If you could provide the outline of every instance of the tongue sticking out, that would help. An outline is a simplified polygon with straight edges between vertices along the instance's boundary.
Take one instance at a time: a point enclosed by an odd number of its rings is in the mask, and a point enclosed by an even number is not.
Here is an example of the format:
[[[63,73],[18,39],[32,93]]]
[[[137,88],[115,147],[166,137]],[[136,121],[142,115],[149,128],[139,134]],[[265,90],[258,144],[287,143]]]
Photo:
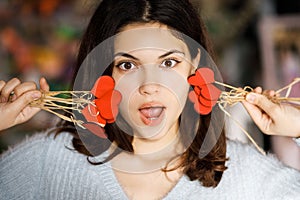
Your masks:
[[[163,110],[163,107],[148,107],[150,108],[146,108],[140,109],[140,112],[147,118],[158,118],[161,114]]]

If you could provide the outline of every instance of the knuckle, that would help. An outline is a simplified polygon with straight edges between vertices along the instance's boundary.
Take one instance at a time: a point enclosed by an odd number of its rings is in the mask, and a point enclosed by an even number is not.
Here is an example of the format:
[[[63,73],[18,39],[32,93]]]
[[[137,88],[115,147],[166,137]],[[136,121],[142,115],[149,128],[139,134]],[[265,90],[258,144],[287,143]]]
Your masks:
[[[31,94],[29,93],[27,94],[25,94],[25,99],[26,103],[28,103],[32,101],[32,99],[33,99]]]
[[[21,95],[22,93],[19,88],[16,88],[14,91],[14,93],[17,97]]]
[[[12,90],[14,90],[17,86],[21,84],[21,81],[17,78],[13,78],[11,79],[6,83],[5,84],[5,85],[1,92],[1,95],[5,96],[9,96]]]
[[[6,82],[2,80],[0,80],[0,94],[1,96],[1,91],[4,86],[5,86]]]
[[[264,100],[263,96],[259,95],[258,96],[257,94],[256,99],[255,101],[258,106],[263,106],[264,104]]]
[[[265,90],[261,93],[264,95],[269,95],[267,94],[271,91],[267,90]]]
[[[30,81],[25,83],[24,83],[23,87],[27,89],[28,90],[32,90],[37,89],[37,85],[34,81]]]
[[[8,96],[9,94],[10,93],[8,88],[4,87],[1,92],[1,95],[4,96]]]
[[[30,86],[32,86],[35,90],[37,88],[37,84],[33,81],[29,81],[31,82],[28,82]]]
[[[256,87],[254,90],[255,93],[261,94],[262,92],[262,88],[260,87]]]
[[[257,99],[257,102],[260,107],[271,107],[272,106],[266,96],[262,95],[259,95]]]
[[[21,84],[21,83],[20,79],[16,78],[12,78],[14,79],[11,79],[11,81],[17,84]]]
[[[30,82],[25,82],[17,86],[14,90],[15,94],[18,96],[23,95],[21,94],[27,91],[34,90],[38,87],[37,86],[36,83],[32,81],[28,81]]]

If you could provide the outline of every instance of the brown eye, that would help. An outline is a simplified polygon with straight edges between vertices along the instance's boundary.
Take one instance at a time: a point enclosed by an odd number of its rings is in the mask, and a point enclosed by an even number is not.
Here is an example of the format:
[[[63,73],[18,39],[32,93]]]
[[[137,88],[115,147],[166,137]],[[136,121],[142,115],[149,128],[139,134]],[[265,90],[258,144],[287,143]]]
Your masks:
[[[116,66],[122,70],[126,71],[131,70],[136,68],[136,67],[133,63],[129,62],[123,62],[119,64]]]
[[[168,60],[164,60],[161,64],[161,67],[168,68],[172,68],[173,67],[178,63],[180,62],[174,59],[166,59]]]
[[[131,63],[124,63],[123,67],[125,68],[123,69],[131,69],[132,65]]]

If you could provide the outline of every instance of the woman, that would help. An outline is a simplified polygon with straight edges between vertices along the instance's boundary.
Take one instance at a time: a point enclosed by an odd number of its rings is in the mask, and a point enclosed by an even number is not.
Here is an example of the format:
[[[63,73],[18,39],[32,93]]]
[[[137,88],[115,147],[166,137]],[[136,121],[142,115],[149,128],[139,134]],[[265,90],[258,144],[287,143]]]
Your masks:
[[[227,147],[223,125],[223,116],[215,106],[211,111],[215,100],[214,95],[219,90],[209,82],[202,87],[209,88],[208,93],[204,94],[206,101],[199,106],[198,101],[188,101],[188,94],[195,94],[191,89],[196,88],[195,83],[197,75],[197,69],[205,63],[215,72],[215,77],[209,77],[218,79],[218,74],[209,57],[212,52],[205,28],[192,6],[187,0],[148,1],[134,0],[129,1],[113,0],[104,0],[96,10],[83,37],[78,56],[78,64],[75,72],[73,86],[73,90],[90,90],[96,81],[93,92],[96,96],[109,86],[110,94],[117,94],[118,98],[108,100],[108,105],[113,109],[106,112],[113,117],[97,117],[97,125],[89,107],[83,111],[84,118],[80,115],[76,116],[86,121],[85,130],[76,127],[70,123],[66,123],[58,129],[56,138],[47,137],[43,134],[35,136],[2,156],[1,161],[1,183],[0,195],[6,199],[11,199],[19,197],[26,199],[197,199],[201,198],[220,199],[296,198],[299,194],[300,178],[299,172],[283,166],[275,159],[261,155],[252,148],[228,140]],[[27,87],[19,83],[12,84],[15,80],[2,85],[2,108],[11,106],[19,100],[26,104],[39,96],[32,83]],[[25,118],[29,118],[36,110],[26,107],[29,114],[22,111],[25,117],[17,122],[11,119],[5,128],[20,122]],[[42,90],[49,90],[43,78],[40,83]],[[15,94],[8,102],[8,97],[13,90]],[[90,156],[90,163],[86,161],[86,155]],[[94,136],[102,131],[101,138]],[[211,74],[211,70],[206,70],[207,74]],[[18,115],[6,113],[6,116]]]

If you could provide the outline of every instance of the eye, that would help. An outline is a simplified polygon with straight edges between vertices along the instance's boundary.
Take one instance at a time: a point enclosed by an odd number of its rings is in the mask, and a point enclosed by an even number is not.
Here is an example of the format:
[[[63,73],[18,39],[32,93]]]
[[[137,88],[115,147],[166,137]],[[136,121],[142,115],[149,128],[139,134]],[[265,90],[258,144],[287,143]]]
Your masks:
[[[116,65],[116,66],[121,69],[121,70],[126,71],[132,70],[136,68],[136,65],[134,63],[130,62],[122,62]]]
[[[177,60],[175,59],[168,59],[164,60],[161,64],[161,67],[166,68],[173,68],[177,63],[181,63]]]

